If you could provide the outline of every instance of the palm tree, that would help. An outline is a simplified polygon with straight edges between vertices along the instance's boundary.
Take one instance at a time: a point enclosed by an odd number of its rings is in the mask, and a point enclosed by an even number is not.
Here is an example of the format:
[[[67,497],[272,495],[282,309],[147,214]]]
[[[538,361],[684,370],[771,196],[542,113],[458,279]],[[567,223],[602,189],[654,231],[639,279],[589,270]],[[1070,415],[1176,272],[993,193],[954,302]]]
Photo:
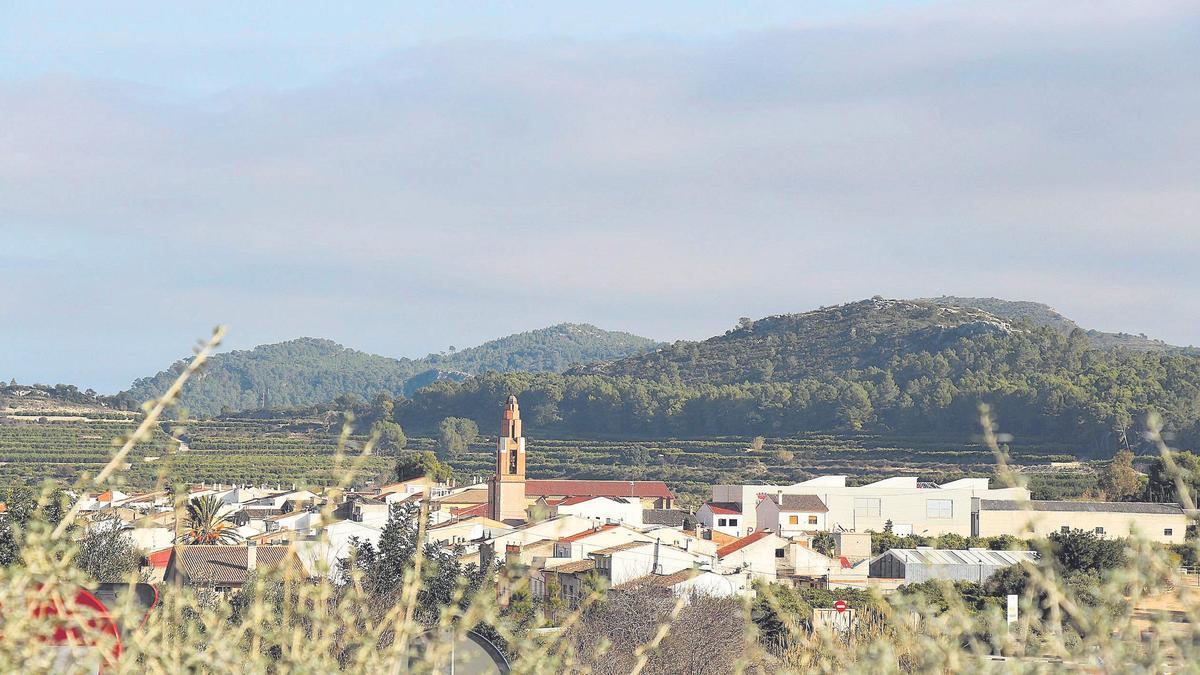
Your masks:
[[[191,499],[188,503],[185,524],[185,530],[178,538],[179,543],[192,544],[231,544],[241,540],[242,536],[237,533],[229,512],[222,512],[224,503],[212,494]]]

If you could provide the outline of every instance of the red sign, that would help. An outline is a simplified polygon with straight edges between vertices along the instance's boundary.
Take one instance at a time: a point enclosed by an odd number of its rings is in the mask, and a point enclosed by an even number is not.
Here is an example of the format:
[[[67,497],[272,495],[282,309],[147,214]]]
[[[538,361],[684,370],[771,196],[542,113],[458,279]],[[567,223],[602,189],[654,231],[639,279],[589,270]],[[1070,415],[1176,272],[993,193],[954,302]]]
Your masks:
[[[834,607],[837,612],[841,613],[845,612],[848,607],[847,603],[843,600],[838,600],[834,603]]]
[[[111,665],[120,657],[122,650],[120,634],[107,609],[96,597],[86,590],[79,589],[73,601],[69,602],[59,594],[54,593],[46,594],[40,605],[31,608],[35,617],[56,616],[63,618],[64,623],[56,627],[52,637],[42,639],[51,644],[65,646],[95,646],[98,641],[95,634],[106,634],[113,642],[112,653],[105,659]]]

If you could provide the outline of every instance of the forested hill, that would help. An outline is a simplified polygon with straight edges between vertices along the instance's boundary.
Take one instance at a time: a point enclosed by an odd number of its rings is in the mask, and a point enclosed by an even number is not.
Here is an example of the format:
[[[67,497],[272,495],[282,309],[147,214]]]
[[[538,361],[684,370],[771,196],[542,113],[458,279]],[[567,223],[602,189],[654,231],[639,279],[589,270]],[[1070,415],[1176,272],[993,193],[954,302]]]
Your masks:
[[[482,424],[491,423],[505,394],[516,393],[529,417],[530,433],[556,433],[693,437],[725,434],[778,436],[796,432],[855,429],[904,432],[977,433],[979,402],[993,404],[1004,431],[1073,444],[1081,454],[1105,455],[1124,445],[1138,446],[1148,411],[1160,411],[1179,443],[1191,448],[1200,438],[1200,358],[1165,353],[1096,349],[1080,330],[1065,335],[1058,329],[1003,319],[982,310],[879,298],[811,312],[746,321],[726,334],[700,342],[677,342],[652,353],[574,368],[565,375],[516,373],[483,375],[460,382],[439,382],[419,393],[400,410],[405,424],[421,429],[433,428],[445,416],[472,417]]]
[[[479,372],[523,370],[533,372],[558,371],[590,360],[618,358],[643,351],[656,345],[654,341],[625,333],[605,331],[590,325],[565,324],[505,337],[476,347],[446,354],[435,354],[419,359],[396,359],[353,350],[326,339],[304,338],[219,354],[211,359],[202,373],[186,385],[180,400],[191,414],[212,415],[225,410],[245,410],[267,405],[274,408],[301,406],[327,402],[348,392],[370,399],[380,393],[396,396],[411,393],[420,387],[442,379],[458,380]],[[163,393],[187,362],[181,360],[164,372],[135,381],[129,391],[121,394],[125,400],[145,401]]]
[[[542,329],[517,334],[491,341],[479,346],[441,355],[430,355],[421,361],[433,367],[474,374],[491,370],[502,372],[519,371],[542,372],[561,372],[574,365],[615,358],[646,352],[659,345],[656,341],[628,333],[603,330],[592,325],[564,323]]]
[[[794,381],[871,368],[887,368],[896,357],[908,354],[936,353],[966,339],[1006,335],[1023,330],[987,312],[974,309],[942,306],[930,303],[879,298],[797,314],[773,316],[755,321],[746,320],[725,334],[700,342],[680,341],[649,354],[584,365],[570,374],[593,374],[657,379],[663,377],[689,384],[734,384],[748,382]]]
[[[1200,348],[1175,346],[1142,334],[1114,333],[1090,329],[1084,329],[1046,304],[1027,301],[1015,301],[992,298],[942,296],[935,298],[924,299],[920,302],[931,302],[941,305],[979,309],[1008,320],[1029,322],[1034,325],[1050,327],[1068,335],[1074,330],[1079,329],[1084,331],[1092,345],[1100,349],[1123,348],[1138,351],[1149,351],[1200,356]]]

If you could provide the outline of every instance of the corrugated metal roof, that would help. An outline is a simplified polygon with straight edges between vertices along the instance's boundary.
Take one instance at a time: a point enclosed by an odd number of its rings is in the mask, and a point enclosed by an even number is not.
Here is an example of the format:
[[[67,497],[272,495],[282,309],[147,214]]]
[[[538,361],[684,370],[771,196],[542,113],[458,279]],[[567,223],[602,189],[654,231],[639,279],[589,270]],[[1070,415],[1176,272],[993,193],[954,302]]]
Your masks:
[[[1011,500],[980,500],[981,510],[1004,511],[1019,511],[1024,510],[1066,512],[1098,512],[1160,514],[1182,514],[1184,510],[1177,504],[1130,502],[1098,502],[1031,500],[1027,502]]]
[[[1033,551],[999,551],[980,548],[974,548],[966,550],[923,548],[916,549],[889,549],[874,560],[890,555],[897,558],[905,564],[914,563],[930,565],[972,565],[1009,566],[1025,561],[1035,562],[1039,555]]]

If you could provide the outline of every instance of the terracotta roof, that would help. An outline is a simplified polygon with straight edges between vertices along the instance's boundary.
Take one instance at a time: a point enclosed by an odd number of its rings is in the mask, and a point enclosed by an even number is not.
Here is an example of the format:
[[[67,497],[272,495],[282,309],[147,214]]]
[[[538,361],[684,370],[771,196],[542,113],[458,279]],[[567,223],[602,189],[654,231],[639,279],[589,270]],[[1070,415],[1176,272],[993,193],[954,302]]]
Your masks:
[[[569,574],[583,572],[591,570],[595,568],[595,560],[589,557],[588,559],[564,563],[553,568],[547,568],[545,571],[563,574]]]
[[[611,500],[618,503],[627,504],[631,503],[629,497],[600,496],[582,495],[578,495],[556,500],[552,499],[547,501],[548,504],[553,504],[561,506],[567,506],[584,503],[594,499],[603,498]]]
[[[477,516],[486,516],[488,512],[488,503],[483,503],[468,507],[451,507],[451,515],[458,518]]]
[[[777,496],[772,496],[768,497],[773,501],[779,505],[781,511],[791,511],[811,513],[827,513],[828,509],[822,500],[816,495],[782,495],[782,504]]]
[[[655,498],[673,499],[674,495],[663,481],[577,480],[559,480],[527,480],[525,484],[526,495],[531,497],[544,496],[593,496]]]
[[[245,583],[249,576],[247,569],[247,546],[235,545],[188,545],[180,547],[173,552],[170,565],[183,572],[189,580],[218,585]],[[290,550],[288,546],[262,545],[256,547],[256,566],[277,566],[286,558]],[[296,561],[299,571],[303,572],[303,566]]]
[[[460,492],[433,498],[433,501],[451,504],[463,504],[470,503],[474,504],[481,503],[487,503],[488,499],[488,494],[487,490],[471,489]],[[527,490],[527,496],[538,496],[529,494]]]
[[[591,535],[601,532],[609,531],[619,526],[616,524],[606,524],[597,528],[590,529],[565,537],[559,539],[560,542],[568,543],[577,541]]]
[[[706,537],[720,546],[737,541],[737,537],[732,536],[715,530],[706,530],[705,535]]]
[[[717,503],[709,503],[705,504],[714,514],[733,515],[741,515],[741,506],[732,502],[719,502]]]
[[[151,553],[148,557],[148,564],[153,567],[160,568],[165,568],[168,564],[174,549],[169,547]]]
[[[638,548],[652,544],[652,542],[637,541],[633,541],[616,545],[595,551],[590,553],[593,555],[609,555],[618,552]]]
[[[750,534],[724,546],[717,550],[717,557],[724,557],[763,539],[772,535],[774,533],[764,530]]]

